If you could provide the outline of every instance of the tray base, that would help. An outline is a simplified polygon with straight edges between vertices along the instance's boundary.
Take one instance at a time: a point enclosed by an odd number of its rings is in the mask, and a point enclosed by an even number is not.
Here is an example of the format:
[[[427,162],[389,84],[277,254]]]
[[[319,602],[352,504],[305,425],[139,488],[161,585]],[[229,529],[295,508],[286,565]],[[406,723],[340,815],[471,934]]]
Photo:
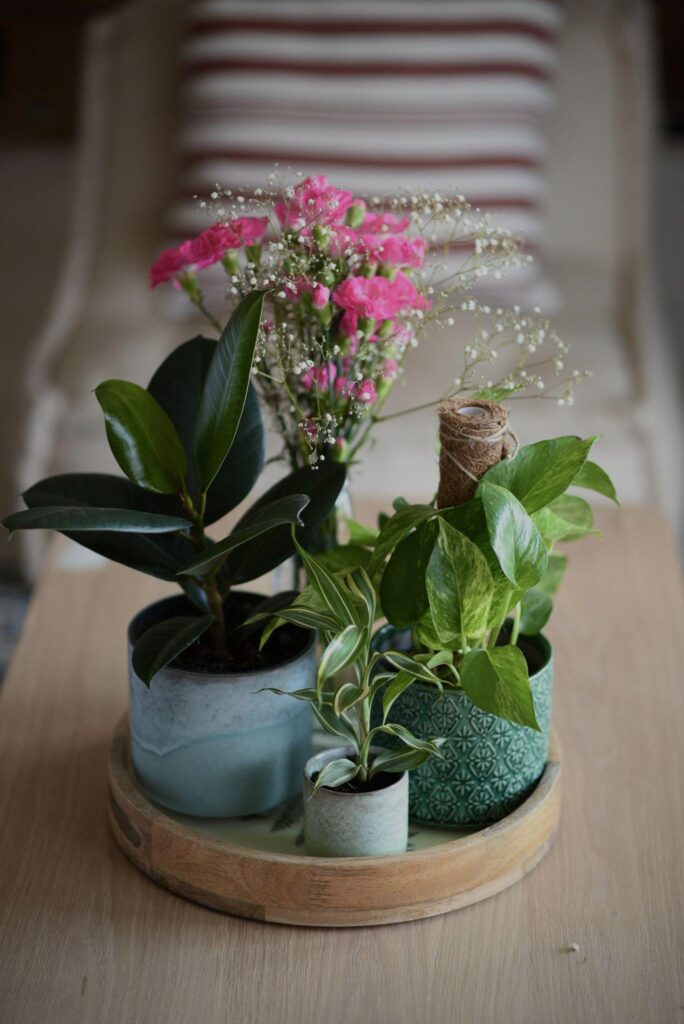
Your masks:
[[[110,822],[116,842],[131,861],[158,883],[184,897],[217,910],[244,917],[279,923],[327,927],[367,926],[413,920],[436,915],[477,902],[503,890],[529,873],[550,849],[560,819],[561,755],[557,737],[552,735],[548,764],[534,791],[517,810],[492,826],[470,831],[443,830],[411,824],[408,853],[378,858],[320,858],[307,856],[303,849],[301,799],[295,798],[267,815],[231,820],[198,819],[176,814],[154,805],[141,791],[130,768],[127,718],[122,719],[114,733],[109,760]]]

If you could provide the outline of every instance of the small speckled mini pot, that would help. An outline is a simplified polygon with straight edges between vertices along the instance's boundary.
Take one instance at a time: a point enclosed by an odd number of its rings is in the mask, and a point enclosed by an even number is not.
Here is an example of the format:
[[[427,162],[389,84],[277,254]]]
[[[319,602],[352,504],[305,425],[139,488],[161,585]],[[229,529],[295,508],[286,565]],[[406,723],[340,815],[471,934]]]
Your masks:
[[[442,695],[431,686],[417,683],[402,694],[392,707],[388,720],[403,725],[420,738],[445,737],[444,759],[432,758],[410,773],[409,816],[422,823],[442,827],[458,827],[484,825],[499,820],[517,807],[531,792],[544,770],[548,755],[553,679],[552,648],[547,638],[540,636],[526,639],[538,655],[539,667],[530,677],[536,716],[542,732],[511,723],[477,708],[462,690],[444,690]],[[410,633],[386,625],[380,629],[373,640],[375,649],[409,649]]]
[[[397,775],[396,780],[384,788],[372,791],[353,793],[322,787],[312,796],[313,778],[327,763],[338,758],[349,757],[354,753],[351,747],[341,747],[322,752],[309,760],[304,769],[305,845],[308,854],[315,856],[346,857],[357,856],[378,856],[406,852],[408,837],[408,773]]]
[[[156,674],[149,688],[136,676],[131,663],[132,645],[148,626],[175,615],[192,613],[192,608],[183,596],[158,601],[135,616],[129,628],[130,729],[132,762],[137,777],[147,795],[158,804],[181,813],[201,817],[233,817],[262,813],[298,792],[304,765],[311,752],[312,716],[308,704],[261,690],[269,686],[289,691],[315,686],[316,662],[315,634],[306,635],[301,653],[283,664],[246,674],[204,674],[168,667]]]

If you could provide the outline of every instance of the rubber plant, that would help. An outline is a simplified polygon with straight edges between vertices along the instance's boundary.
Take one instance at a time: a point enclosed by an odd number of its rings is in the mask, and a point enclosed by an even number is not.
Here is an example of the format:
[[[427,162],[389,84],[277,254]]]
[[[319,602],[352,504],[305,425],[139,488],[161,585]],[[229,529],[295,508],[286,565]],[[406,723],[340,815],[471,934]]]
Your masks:
[[[509,721],[538,730],[526,659],[518,645],[519,637],[539,635],[552,613],[554,595],[566,570],[567,556],[555,550],[557,542],[575,540],[595,532],[591,506],[581,496],[568,492],[572,488],[588,488],[618,502],[614,486],[605,471],[587,458],[596,439],[565,436],[524,446],[513,459],[495,464],[483,477],[472,500],[461,506],[437,509],[434,505],[411,505],[399,499],[393,516],[384,520],[378,532],[352,524],[352,540],[346,556],[339,550],[337,561],[364,562],[378,588],[383,613],[393,626],[411,629],[413,658],[427,661],[443,686],[461,687],[477,707]],[[411,685],[408,672],[396,685]]]
[[[318,774],[313,785],[314,794],[321,786],[332,789],[349,785],[361,789],[379,773],[403,773],[417,767],[433,755],[441,756],[442,739],[420,739],[401,726],[386,722],[394,699],[405,689],[404,677],[431,683],[441,688],[442,682],[432,669],[431,659],[417,659],[400,651],[375,652],[372,648],[372,636],[378,608],[377,597],[369,576],[361,566],[349,571],[333,572],[326,567],[327,555],[313,556],[295,539],[293,530],[293,540],[308,577],[308,585],[288,607],[255,613],[245,625],[250,629],[270,619],[262,634],[261,643],[265,644],[274,630],[287,622],[320,633],[323,645],[315,688],[286,693],[274,687],[268,690],[309,702],[318,721],[328,733],[344,740],[354,751],[354,755],[329,761]],[[392,736],[396,746],[390,751],[375,753],[373,745],[383,733]],[[380,723],[372,727],[373,703],[380,695],[382,712]],[[345,670],[352,672],[355,681],[339,682],[339,674]]]
[[[217,341],[198,336],[180,345],[161,364],[146,388],[125,380],[105,380],[94,391],[103,412],[109,446],[125,477],[96,473],[70,473],[41,480],[22,495],[27,508],[3,519],[7,531],[52,528],[107,558],[160,579],[179,583],[198,613],[172,618],[151,627],[137,641],[133,654],[135,671],[146,683],[197,639],[209,632],[212,649],[229,659],[231,638],[226,631],[223,606],[231,588],[267,573],[295,553],[290,526],[296,524],[305,543],[312,538],[332,507],[344,481],[345,467],[331,462],[318,469],[302,468],[283,478],[251,505],[224,539],[212,540],[205,529],[239,505],[250,493],[264,466],[264,433],[258,400],[250,381],[265,291],[253,291],[241,301]]]

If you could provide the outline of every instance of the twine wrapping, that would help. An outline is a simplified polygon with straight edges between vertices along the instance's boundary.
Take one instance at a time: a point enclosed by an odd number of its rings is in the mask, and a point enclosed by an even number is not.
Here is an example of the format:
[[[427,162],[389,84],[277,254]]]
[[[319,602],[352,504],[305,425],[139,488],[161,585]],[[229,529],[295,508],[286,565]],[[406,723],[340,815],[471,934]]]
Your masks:
[[[439,462],[440,478],[436,505],[441,508],[464,504],[473,497],[479,481],[489,468],[505,457],[513,457],[517,449],[517,439],[508,426],[508,410],[493,401],[453,398],[441,403],[438,410],[440,429],[440,457]],[[477,414],[463,414],[463,408],[483,410]]]

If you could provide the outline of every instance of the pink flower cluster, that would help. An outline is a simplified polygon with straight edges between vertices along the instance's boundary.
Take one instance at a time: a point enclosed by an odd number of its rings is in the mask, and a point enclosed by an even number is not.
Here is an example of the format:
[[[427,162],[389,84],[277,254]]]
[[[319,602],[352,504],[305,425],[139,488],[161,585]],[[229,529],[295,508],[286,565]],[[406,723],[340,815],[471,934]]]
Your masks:
[[[400,271],[391,279],[377,275],[370,278],[360,276],[347,278],[339,284],[333,295],[334,302],[345,311],[361,317],[379,320],[394,319],[400,312],[410,309],[424,309],[426,304],[424,298],[410,279]]]
[[[235,219],[224,224],[213,225],[194,238],[162,252],[150,269],[150,288],[173,279],[187,267],[203,269],[221,260],[228,251],[255,244],[263,237],[268,225],[268,217],[245,217]]]
[[[277,204],[273,209],[282,226],[299,231],[315,225],[323,226],[339,224],[344,220],[347,210],[357,201],[351,192],[333,187],[328,182],[326,176],[309,177],[293,190],[292,196],[285,202]]]
[[[335,395],[345,398],[351,398],[366,404],[373,404],[377,399],[377,389],[373,380],[369,379],[357,381],[350,381],[347,377],[338,374],[337,366],[330,362],[317,367],[302,375],[300,379],[303,387],[308,391],[315,390],[326,392],[332,384]]]
[[[326,286],[317,282],[310,282],[306,277],[300,277],[291,284],[286,284],[284,289],[288,299],[295,300],[299,298],[302,294],[311,293],[313,308],[318,310],[322,309],[327,305],[330,295],[330,289]]]
[[[365,255],[368,262],[372,264],[382,263],[390,265],[421,267],[425,259],[426,249],[426,243],[424,239],[418,236],[412,237],[402,234],[363,234],[358,236],[357,251]]]

